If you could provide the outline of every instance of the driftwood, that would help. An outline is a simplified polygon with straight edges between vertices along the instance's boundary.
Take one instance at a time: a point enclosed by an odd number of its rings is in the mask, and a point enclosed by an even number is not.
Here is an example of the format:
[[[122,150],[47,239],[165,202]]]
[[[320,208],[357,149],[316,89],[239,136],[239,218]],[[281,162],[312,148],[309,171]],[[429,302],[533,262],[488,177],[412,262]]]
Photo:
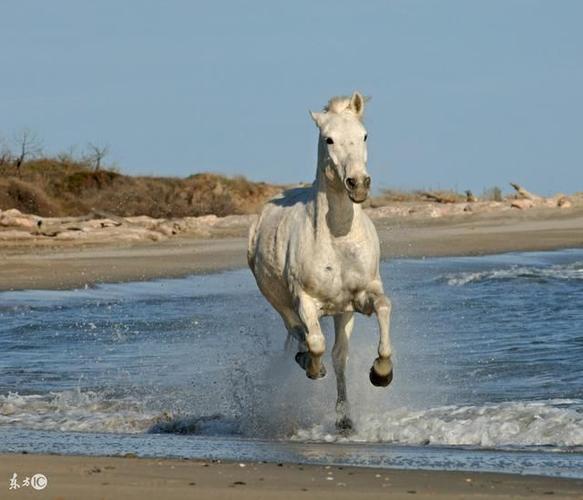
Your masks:
[[[105,219],[109,219],[116,222],[117,224],[115,225],[120,225],[129,223],[125,220],[125,219],[109,212],[93,209],[91,213],[92,218]]]
[[[87,215],[81,216],[55,217],[46,218],[38,216],[41,223],[48,222],[52,220],[58,220],[59,223],[71,223],[84,222],[96,218],[91,214]]]
[[[511,202],[511,208],[521,209],[522,210],[526,209],[531,208],[534,206],[534,202],[532,200],[524,198],[518,198],[520,199],[516,199]]]
[[[94,220],[104,219],[102,223],[100,224],[102,228],[109,227],[118,227],[126,222],[121,218],[113,215],[107,215],[93,211],[90,214],[76,217],[40,218],[36,223],[36,234],[49,237],[54,237],[60,233],[67,231],[83,231],[87,224]]]
[[[426,192],[422,192],[421,194],[425,199],[439,203],[454,203],[457,201],[455,197],[456,196],[444,194],[443,195],[434,193]]]
[[[528,191],[523,187],[515,183],[510,182],[510,184],[516,191],[519,198],[530,200],[539,200],[542,198],[541,197],[532,193]]]

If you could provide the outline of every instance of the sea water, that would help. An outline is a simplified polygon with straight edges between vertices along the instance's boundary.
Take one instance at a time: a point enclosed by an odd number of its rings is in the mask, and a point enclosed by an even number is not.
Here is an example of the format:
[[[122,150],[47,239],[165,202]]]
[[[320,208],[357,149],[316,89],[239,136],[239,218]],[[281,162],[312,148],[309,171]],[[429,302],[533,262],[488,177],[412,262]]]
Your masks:
[[[474,257],[392,260],[382,264],[383,282],[393,303],[392,334],[396,378],[388,388],[373,388],[367,376],[377,351],[378,333],[376,319],[358,316],[351,342],[347,378],[355,432],[345,437],[335,432],[335,382],[329,353],[325,359],[329,375],[320,381],[309,380],[293,360],[293,352],[284,352],[285,332],[281,320],[258,291],[251,273],[247,270],[126,284],[108,284],[67,291],[19,291],[0,294],[0,452],[42,452],[183,457],[499,471],[583,477],[583,250]],[[331,320],[323,320],[329,351],[334,342]]]

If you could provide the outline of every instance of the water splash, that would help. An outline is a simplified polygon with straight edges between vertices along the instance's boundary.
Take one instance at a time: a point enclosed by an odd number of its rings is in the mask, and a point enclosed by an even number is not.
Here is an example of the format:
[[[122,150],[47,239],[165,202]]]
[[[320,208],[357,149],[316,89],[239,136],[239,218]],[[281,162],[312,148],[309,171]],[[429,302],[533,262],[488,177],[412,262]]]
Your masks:
[[[550,400],[545,402],[514,402],[474,406],[449,406],[418,410],[402,408],[385,412],[381,415],[370,415],[359,419],[356,423],[357,432],[347,438],[338,435],[334,430],[323,425],[319,425],[299,431],[292,438],[293,440],[329,442],[346,441],[376,443],[380,442],[411,445],[471,446],[486,448],[529,447],[550,447],[571,451],[575,448],[583,448],[583,401]]]

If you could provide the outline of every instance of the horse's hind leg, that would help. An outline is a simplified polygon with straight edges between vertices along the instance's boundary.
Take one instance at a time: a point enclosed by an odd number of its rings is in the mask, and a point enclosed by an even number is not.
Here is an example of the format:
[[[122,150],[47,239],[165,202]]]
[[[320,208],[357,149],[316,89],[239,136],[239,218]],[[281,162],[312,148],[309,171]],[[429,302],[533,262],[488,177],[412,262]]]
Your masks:
[[[353,428],[353,423],[350,417],[350,409],[347,396],[345,372],[348,355],[349,341],[354,325],[354,319],[352,311],[334,316],[335,336],[335,343],[332,351],[332,355],[337,384],[337,391],[338,395],[336,407],[337,416],[336,425],[337,429],[342,433],[349,433]]]
[[[299,350],[307,351],[307,347],[305,347],[305,335],[303,326],[298,316],[292,309],[286,308],[280,308],[278,311],[283,321],[288,333],[285,342],[285,351],[288,352],[292,351],[297,345],[304,346],[304,348]]]
[[[286,352],[292,352],[295,348],[297,351],[294,359],[303,370],[307,370],[310,359],[310,355],[307,340],[306,330],[299,317],[292,309],[285,308],[278,310],[283,320],[288,333],[284,347]],[[325,367],[321,363],[320,375],[324,376],[326,372]]]

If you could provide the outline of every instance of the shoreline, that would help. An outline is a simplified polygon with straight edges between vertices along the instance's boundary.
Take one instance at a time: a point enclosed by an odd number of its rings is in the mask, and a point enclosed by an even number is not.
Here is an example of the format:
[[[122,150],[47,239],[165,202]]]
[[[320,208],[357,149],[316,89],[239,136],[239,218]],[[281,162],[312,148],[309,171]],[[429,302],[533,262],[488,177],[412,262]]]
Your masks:
[[[154,243],[138,243],[104,242],[90,245],[58,244],[51,246],[3,244],[0,248],[0,291],[35,289],[74,289],[101,283],[112,283],[183,277],[194,274],[215,272],[246,267],[247,227],[241,227],[230,236],[211,238],[177,236],[171,239]],[[373,219],[379,234],[382,259],[460,256],[468,256],[527,251],[545,251],[583,247],[583,211],[560,212],[532,209],[525,212],[475,215],[470,217],[447,217],[436,219],[406,220],[390,218]]]
[[[412,470],[274,463],[230,462],[205,460],[141,458],[133,456],[85,456],[14,454],[0,454],[0,472],[8,489],[9,480],[16,472],[18,481],[38,473],[44,474],[49,482],[43,493],[28,486],[9,493],[25,498],[40,498],[48,495],[52,498],[82,498],[87,499],[120,498],[145,500],[163,498],[168,499],[197,498],[214,499],[237,498],[245,499],[265,498],[290,499],[298,497],[317,499],[385,498],[389,494],[393,499],[410,498],[428,499],[437,497],[454,499],[477,498],[549,498],[579,498],[583,489],[583,480],[514,474],[481,472]]]

